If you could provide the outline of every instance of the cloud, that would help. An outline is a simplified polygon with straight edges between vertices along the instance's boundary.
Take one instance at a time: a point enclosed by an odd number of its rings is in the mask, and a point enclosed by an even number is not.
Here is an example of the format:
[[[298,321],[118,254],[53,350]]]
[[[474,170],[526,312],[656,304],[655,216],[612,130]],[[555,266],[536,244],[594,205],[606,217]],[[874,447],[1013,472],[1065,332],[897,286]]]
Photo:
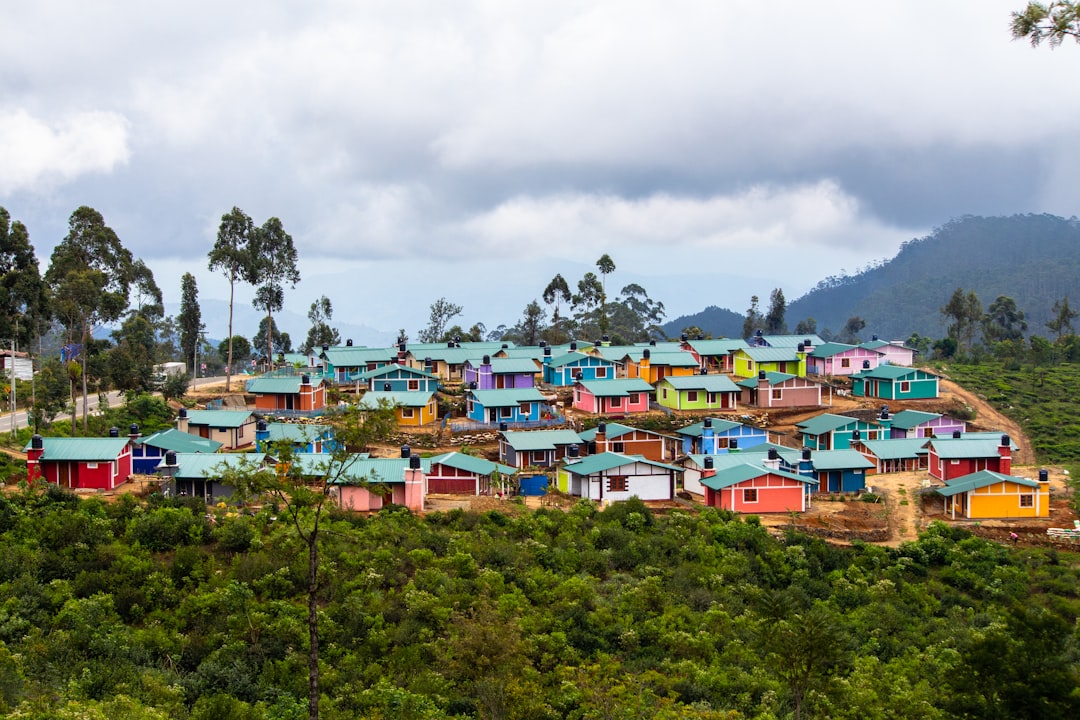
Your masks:
[[[0,195],[6,195],[18,190],[46,189],[54,185],[67,182],[89,173],[106,173],[129,160],[128,124],[123,116],[112,112],[95,111],[72,113],[63,116],[51,124],[21,109],[0,111],[0,184]]]

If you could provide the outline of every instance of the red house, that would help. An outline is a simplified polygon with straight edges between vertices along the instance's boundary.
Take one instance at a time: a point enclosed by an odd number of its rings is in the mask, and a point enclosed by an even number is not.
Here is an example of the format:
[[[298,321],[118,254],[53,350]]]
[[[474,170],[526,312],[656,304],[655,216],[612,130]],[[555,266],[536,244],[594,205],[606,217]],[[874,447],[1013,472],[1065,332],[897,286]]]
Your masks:
[[[306,412],[315,412],[325,407],[326,400],[325,389],[322,382],[313,384],[309,375],[305,374],[298,377],[262,377],[249,380],[246,385],[247,392],[255,395],[255,406],[257,410],[273,412],[283,411]]]
[[[773,449],[765,461],[748,459],[746,455],[734,454],[705,457],[701,483],[705,490],[705,505],[742,513],[770,513],[803,512],[809,507],[811,490],[817,485],[816,479],[779,470],[779,455]]]
[[[930,475],[945,482],[983,470],[987,470],[1004,475],[1011,475],[1011,463],[1012,443],[1008,435],[1000,435],[1000,441],[983,437],[971,439],[957,438],[935,438],[927,443],[928,457],[928,470]]]
[[[648,412],[653,387],[640,377],[631,379],[622,379],[579,381],[574,385],[573,404],[574,408],[585,412],[597,414],[624,414]]]
[[[485,459],[456,452],[430,457],[430,470],[427,476],[427,493],[448,494],[485,495],[503,491],[496,478],[507,478],[517,472],[515,468],[489,461]]]
[[[28,476],[29,481],[42,478],[49,483],[72,489],[93,489],[110,490],[126,481],[132,472],[132,450],[129,437],[119,437],[110,430],[110,438],[45,438],[35,433],[26,449]]]

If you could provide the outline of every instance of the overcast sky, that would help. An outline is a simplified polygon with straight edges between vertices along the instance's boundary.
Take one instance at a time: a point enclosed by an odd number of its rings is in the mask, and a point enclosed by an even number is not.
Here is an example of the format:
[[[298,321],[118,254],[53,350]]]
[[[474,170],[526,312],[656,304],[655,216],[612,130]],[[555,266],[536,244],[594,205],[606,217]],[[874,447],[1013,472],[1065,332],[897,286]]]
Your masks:
[[[606,252],[617,263],[609,288],[636,282],[667,306],[669,319],[713,304],[743,312],[751,297],[781,286],[790,302],[824,277],[894,255],[900,244],[962,214],[1075,213],[1080,176],[1080,48],[1071,42],[1054,51],[1010,40],[1009,19],[1025,0],[718,1],[493,1],[135,2],[40,0],[6,11],[0,48],[0,204],[26,225],[44,266],[78,205],[96,207],[130,250],[150,264],[170,303],[178,303],[180,274],[194,272],[203,301],[228,298],[228,286],[205,266],[222,214],[237,205],[260,223],[277,215],[297,243],[303,280],[285,299],[295,317],[283,328],[303,338],[306,308],[322,293],[332,299],[337,323],[413,334],[425,324],[429,304],[441,295],[466,307],[461,324],[511,325],[558,271],[573,285]],[[206,318],[211,335],[224,336],[224,319],[217,312]]]

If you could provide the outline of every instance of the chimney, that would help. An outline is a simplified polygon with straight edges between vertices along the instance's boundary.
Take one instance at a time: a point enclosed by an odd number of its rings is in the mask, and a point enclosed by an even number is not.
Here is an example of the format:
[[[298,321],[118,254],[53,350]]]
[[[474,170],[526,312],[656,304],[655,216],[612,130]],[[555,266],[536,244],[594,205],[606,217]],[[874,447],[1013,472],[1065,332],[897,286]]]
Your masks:
[[[1038,472],[1038,483],[1048,483],[1049,481],[1048,470],[1044,469],[1040,469]]]
[[[611,345],[610,336],[605,334],[601,339],[601,347],[607,347]]]
[[[686,342],[688,342],[690,336],[686,333],[682,333],[680,336],[680,340],[685,343]]]
[[[260,452],[266,452],[267,450],[266,444],[269,438],[268,422],[264,419],[257,419],[256,424],[255,435],[256,445]]]
[[[1008,434],[1002,434],[998,451],[1000,460],[998,472],[1005,475],[1011,475],[1011,440]]]
[[[701,449],[704,454],[716,454],[717,450],[712,418],[706,417],[703,421],[702,425],[701,444]]]
[[[178,416],[176,422],[176,428],[182,432],[188,432],[189,426],[188,410],[182,406],[178,412]]]
[[[874,334],[872,336],[872,341],[877,342],[879,339],[878,335]]]
[[[651,347],[655,347],[656,345],[657,344],[655,339],[650,339],[649,344]]]
[[[408,468],[405,472],[405,506],[417,511],[423,509],[426,490],[426,479],[422,467],[420,455],[410,455]]]
[[[301,385],[307,386],[311,386],[311,377],[307,374],[302,374],[301,379]]]
[[[552,357],[552,352],[550,346],[543,346],[543,365],[549,365],[551,361]]]
[[[804,353],[806,352],[804,343],[800,342],[797,346],[797,353]]]
[[[814,476],[812,457],[812,450],[809,448],[804,448],[802,451],[798,470],[798,474],[807,477],[813,478]]]
[[[481,365],[484,366],[488,366],[491,364],[491,360],[490,355],[485,355],[482,357],[482,361]]]
[[[595,441],[597,453],[605,452],[607,449],[606,426],[606,422],[600,422],[596,428]]]
[[[858,429],[854,429],[851,434],[850,442],[853,443],[859,442],[861,439],[861,434]]]
[[[129,439],[134,440],[141,436],[139,425],[134,423],[129,426]]]
[[[963,433],[959,430],[954,430],[952,434],[952,439],[961,439]]]
[[[878,420],[878,424],[885,430],[885,437],[889,436],[892,422],[890,412],[887,404],[883,405]]]
[[[763,463],[765,467],[775,471],[779,470],[780,462],[780,457],[778,451],[774,448],[770,448],[767,455],[767,459]]]
[[[704,457],[703,462],[703,470],[701,474],[701,479],[704,479],[715,476],[716,472],[714,468],[715,463],[712,455]]]
[[[400,451],[400,457],[403,459],[408,459],[411,454],[411,449],[409,445],[406,444],[401,446]]]
[[[347,339],[346,344],[347,347],[353,347],[353,341],[350,337],[350,339]]]
[[[44,453],[42,436],[38,434],[34,434],[31,438],[30,448],[27,453],[27,461],[28,481],[32,482],[43,477],[40,468],[40,460]]]
[[[108,434],[108,438],[119,438],[119,429],[114,426],[109,429]]]

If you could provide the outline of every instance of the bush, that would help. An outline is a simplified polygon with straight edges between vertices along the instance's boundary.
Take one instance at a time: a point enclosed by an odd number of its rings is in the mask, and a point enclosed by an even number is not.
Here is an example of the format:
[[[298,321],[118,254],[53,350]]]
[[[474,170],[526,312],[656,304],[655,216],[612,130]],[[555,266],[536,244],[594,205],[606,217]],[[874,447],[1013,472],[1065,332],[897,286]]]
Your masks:
[[[186,545],[192,545],[204,543],[210,535],[210,526],[204,517],[197,517],[186,509],[162,507],[149,512],[135,519],[131,524],[129,531],[130,539],[153,551],[171,550]]]

